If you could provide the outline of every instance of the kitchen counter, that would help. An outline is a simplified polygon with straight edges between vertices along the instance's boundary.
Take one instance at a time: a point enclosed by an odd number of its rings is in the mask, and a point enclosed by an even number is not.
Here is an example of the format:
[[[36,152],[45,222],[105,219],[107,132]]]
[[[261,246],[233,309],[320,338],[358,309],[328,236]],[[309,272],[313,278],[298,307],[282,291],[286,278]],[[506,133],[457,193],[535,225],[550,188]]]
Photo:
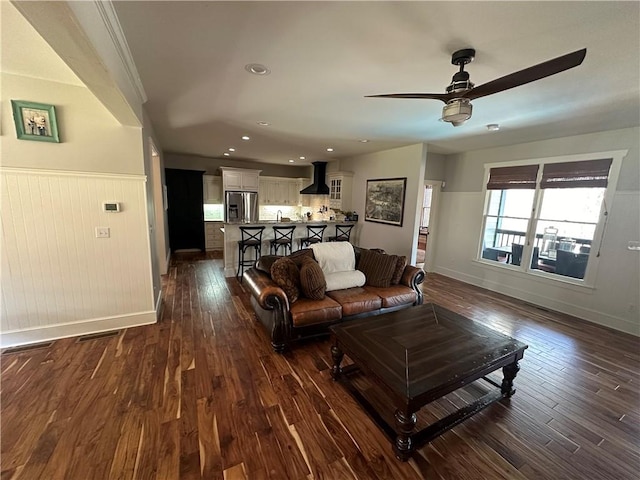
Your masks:
[[[274,238],[273,226],[295,226],[293,246],[293,252],[299,248],[299,239],[307,236],[307,231],[306,226],[323,225],[328,225],[324,233],[324,239],[335,235],[335,224],[346,224],[357,225],[357,222],[349,221],[338,221],[334,220],[322,221],[298,221],[280,222],[273,220],[265,220],[252,223],[224,223],[224,272],[227,277],[235,276],[237,271],[238,253],[238,242],[241,238],[239,227],[244,226],[265,226],[262,237],[262,255],[269,255],[269,241]],[[351,242],[355,243],[357,232],[357,227],[352,230],[351,237]]]

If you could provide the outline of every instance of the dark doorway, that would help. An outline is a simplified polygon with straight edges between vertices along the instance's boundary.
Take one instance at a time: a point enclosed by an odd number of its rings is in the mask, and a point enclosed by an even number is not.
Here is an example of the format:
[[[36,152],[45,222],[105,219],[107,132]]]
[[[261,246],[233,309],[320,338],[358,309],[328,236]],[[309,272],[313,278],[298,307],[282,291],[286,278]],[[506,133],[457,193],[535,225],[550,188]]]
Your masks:
[[[178,250],[193,249],[205,250],[205,241],[203,207],[203,171],[173,169],[165,168],[168,203],[167,211],[170,246],[172,253]]]

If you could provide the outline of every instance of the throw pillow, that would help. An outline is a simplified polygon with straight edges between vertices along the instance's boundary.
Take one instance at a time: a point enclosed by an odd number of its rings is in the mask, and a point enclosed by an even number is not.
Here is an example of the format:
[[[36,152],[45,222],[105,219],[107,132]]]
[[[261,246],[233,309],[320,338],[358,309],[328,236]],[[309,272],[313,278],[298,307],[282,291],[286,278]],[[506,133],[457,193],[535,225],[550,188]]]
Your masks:
[[[361,251],[365,250],[369,250],[380,253],[386,253],[385,250],[377,248],[369,249],[365,249],[361,247],[358,247],[354,246],[355,260],[355,268],[358,269],[360,258]]]
[[[383,254],[369,250],[362,250],[358,269],[364,273],[366,278],[366,284],[371,286],[384,288],[390,286],[392,277],[395,271],[397,263],[397,256]]]
[[[274,262],[271,267],[271,278],[277,285],[281,287],[287,296],[290,303],[294,303],[300,296],[300,291],[299,287],[300,283],[300,271],[294,262],[290,258],[283,257]]]
[[[396,268],[392,276],[391,281],[391,285],[395,285],[399,284],[403,274],[405,268],[407,264],[407,260],[406,256],[396,256],[397,258]]]
[[[288,256],[299,268],[305,260],[310,259],[314,259],[313,250],[306,248],[307,249],[302,249],[292,253]]]
[[[262,255],[255,265],[255,268],[264,272],[271,275],[271,268],[274,262],[283,257],[282,256],[272,255]]]
[[[323,272],[319,264],[310,258],[302,263],[300,270],[300,281],[302,292],[305,297],[316,300],[321,300],[325,297],[326,283]]]

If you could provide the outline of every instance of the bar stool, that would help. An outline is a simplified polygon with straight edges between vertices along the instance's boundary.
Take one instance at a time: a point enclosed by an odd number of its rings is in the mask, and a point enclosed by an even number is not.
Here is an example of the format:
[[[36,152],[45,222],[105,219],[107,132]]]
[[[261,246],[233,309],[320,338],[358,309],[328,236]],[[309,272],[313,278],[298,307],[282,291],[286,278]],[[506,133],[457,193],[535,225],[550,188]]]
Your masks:
[[[335,236],[329,237],[329,242],[338,241],[343,241],[350,242],[350,235],[352,228],[353,230],[354,225],[343,225],[335,224],[336,232]]]
[[[300,249],[310,246],[312,244],[319,243],[323,242],[323,237],[324,231],[327,227],[327,225],[312,225],[314,226],[307,225],[307,237],[300,237]]]
[[[245,266],[252,266],[261,257],[262,235],[265,226],[257,227],[239,227],[241,234],[241,240],[238,240],[238,269],[236,277],[242,282],[242,276]],[[255,259],[245,259],[245,253],[250,247],[254,247]]]
[[[278,249],[282,246],[284,250],[284,254],[287,255],[287,248],[289,249],[289,253],[292,253],[293,234],[296,227],[294,226],[273,226],[274,234],[274,238],[270,242],[270,253],[276,255],[278,254]]]

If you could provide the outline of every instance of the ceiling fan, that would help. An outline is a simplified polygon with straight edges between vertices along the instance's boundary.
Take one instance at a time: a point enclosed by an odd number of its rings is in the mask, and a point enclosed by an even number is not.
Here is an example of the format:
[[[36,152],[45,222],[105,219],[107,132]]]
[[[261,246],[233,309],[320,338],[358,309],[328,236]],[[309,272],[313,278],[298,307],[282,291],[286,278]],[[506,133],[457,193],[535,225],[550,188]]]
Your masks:
[[[464,66],[472,62],[475,56],[475,50],[470,48],[459,50],[453,53],[451,63],[460,67],[459,71],[453,75],[451,84],[446,88],[446,93],[414,93],[370,95],[366,97],[425,99],[441,100],[445,103],[441,120],[448,122],[455,126],[460,126],[471,117],[472,111],[471,100],[497,93],[550,76],[580,65],[586,56],[586,48],[576,51],[510,74],[476,87],[469,79],[469,73],[464,70]]]

